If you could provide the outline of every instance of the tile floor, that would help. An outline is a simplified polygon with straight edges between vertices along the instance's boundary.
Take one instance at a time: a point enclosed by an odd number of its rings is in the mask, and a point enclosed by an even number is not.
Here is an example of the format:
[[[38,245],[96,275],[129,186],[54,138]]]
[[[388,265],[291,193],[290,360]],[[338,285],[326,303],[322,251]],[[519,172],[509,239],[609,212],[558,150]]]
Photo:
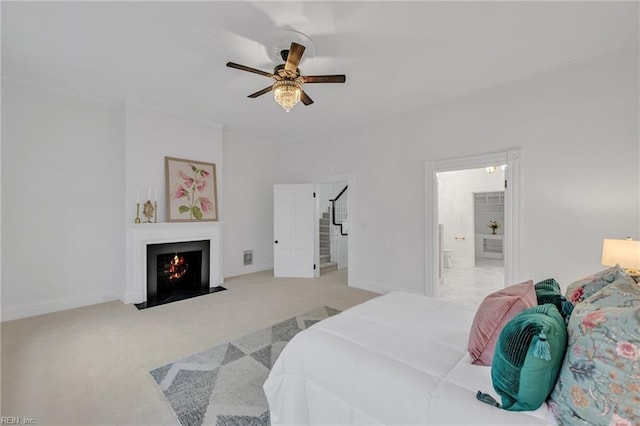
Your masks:
[[[476,259],[476,267],[455,267],[443,269],[443,281],[439,288],[439,297],[446,300],[454,300],[475,307],[490,293],[504,287],[504,273],[503,260],[489,259]]]

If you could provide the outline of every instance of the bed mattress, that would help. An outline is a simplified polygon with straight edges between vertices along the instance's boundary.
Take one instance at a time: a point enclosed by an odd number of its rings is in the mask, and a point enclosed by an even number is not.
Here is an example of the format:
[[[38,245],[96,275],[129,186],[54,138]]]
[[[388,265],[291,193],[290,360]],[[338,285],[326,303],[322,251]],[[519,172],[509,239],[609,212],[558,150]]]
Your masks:
[[[556,424],[546,404],[532,412],[510,412],[493,407],[476,400],[476,391],[481,390],[498,398],[492,387],[489,367],[472,365],[466,350],[469,331],[475,312],[465,306],[419,295],[395,292],[371,300],[321,322],[298,334],[289,342],[276,362],[264,386],[271,413],[271,422],[275,425],[333,424],[441,425],[535,425]]]

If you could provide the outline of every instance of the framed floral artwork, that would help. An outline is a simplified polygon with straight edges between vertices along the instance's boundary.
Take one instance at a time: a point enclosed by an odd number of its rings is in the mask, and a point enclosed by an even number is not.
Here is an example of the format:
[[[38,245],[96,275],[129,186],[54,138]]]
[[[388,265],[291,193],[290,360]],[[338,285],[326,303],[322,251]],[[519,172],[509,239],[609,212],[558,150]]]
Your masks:
[[[216,165],[212,163],[202,162],[170,157],[165,157],[165,169],[167,192],[167,221],[172,222],[201,221],[218,221],[216,179]]]

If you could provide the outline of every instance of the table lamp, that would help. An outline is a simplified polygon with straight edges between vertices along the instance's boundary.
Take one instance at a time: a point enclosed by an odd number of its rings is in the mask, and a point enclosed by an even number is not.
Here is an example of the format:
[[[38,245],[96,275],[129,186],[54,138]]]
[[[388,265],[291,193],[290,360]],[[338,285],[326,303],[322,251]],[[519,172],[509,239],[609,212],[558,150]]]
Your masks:
[[[626,273],[630,275],[636,282],[640,282],[640,241],[633,240],[630,238],[625,239],[603,239],[602,258],[601,263],[606,266],[614,266],[617,264],[624,268]]]

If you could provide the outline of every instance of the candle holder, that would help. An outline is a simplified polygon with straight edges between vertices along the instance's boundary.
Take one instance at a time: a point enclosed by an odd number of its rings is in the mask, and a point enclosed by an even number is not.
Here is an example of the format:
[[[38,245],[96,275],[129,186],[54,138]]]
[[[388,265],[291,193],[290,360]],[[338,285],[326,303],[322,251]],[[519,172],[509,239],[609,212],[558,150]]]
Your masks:
[[[136,204],[136,214],[135,223],[137,224],[141,223],[140,217],[139,216],[140,204],[138,201]]]
[[[152,223],[151,218],[154,217],[155,211],[156,210],[150,200],[147,200],[144,205],[143,208],[143,215],[148,219],[143,223]]]

